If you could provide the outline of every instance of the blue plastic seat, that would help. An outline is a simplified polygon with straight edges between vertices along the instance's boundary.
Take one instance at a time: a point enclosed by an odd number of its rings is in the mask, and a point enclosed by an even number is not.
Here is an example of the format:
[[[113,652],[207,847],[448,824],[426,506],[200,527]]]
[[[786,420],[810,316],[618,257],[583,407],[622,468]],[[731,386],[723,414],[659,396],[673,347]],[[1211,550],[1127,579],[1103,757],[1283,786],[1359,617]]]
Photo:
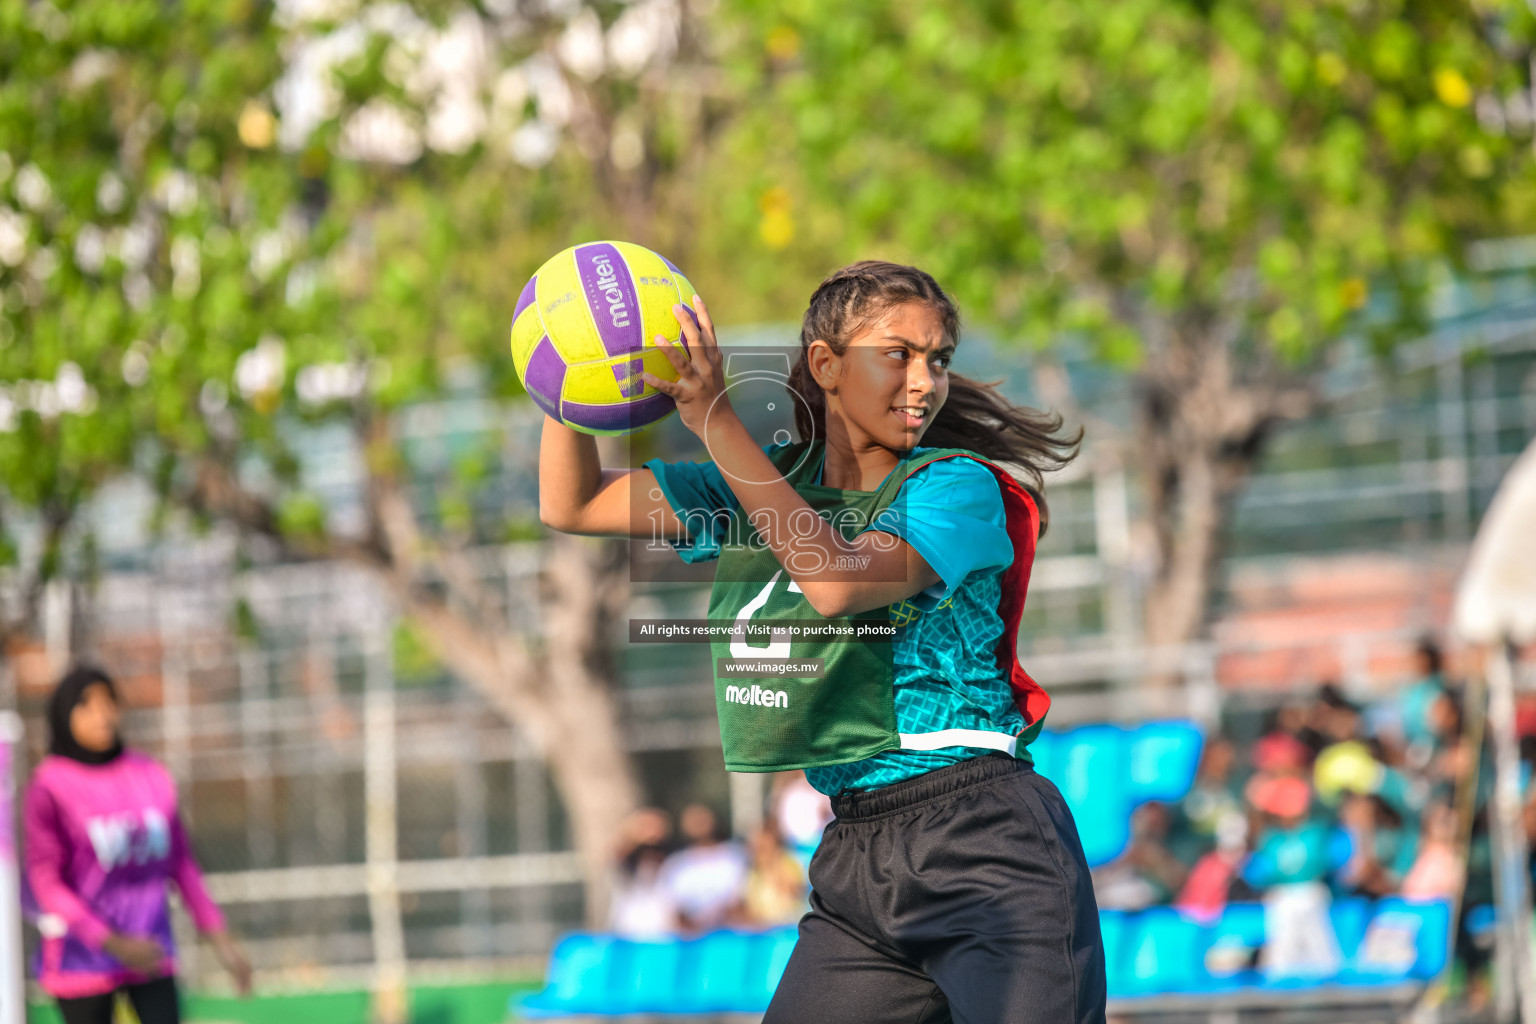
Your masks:
[[[1129,962],[1130,946],[1134,938],[1135,916],[1122,911],[1105,909],[1100,911],[1099,916],[1102,943],[1105,955],[1108,993],[1112,997],[1120,997],[1133,994],[1134,986],[1129,974]]]
[[[1205,954],[1210,942],[1211,929],[1171,908],[1155,907],[1137,913],[1135,941],[1131,944],[1126,981],[1131,994],[1198,993],[1212,990],[1212,978],[1205,966]]]
[[[1073,814],[1089,865],[1096,867],[1121,855],[1129,838],[1129,817],[1136,806],[1150,800],[1174,801],[1182,798],[1192,785],[1204,742],[1199,727],[1189,721],[1163,721],[1126,729],[1111,725],[1086,726],[1064,732],[1043,732],[1029,748],[1038,772],[1056,783]]]
[[[1211,975],[1210,988],[1223,990],[1258,984],[1262,978],[1251,965],[1253,953],[1262,947],[1265,939],[1264,911],[1262,905],[1255,903],[1233,903],[1226,906],[1209,931],[1205,954],[1207,970]]]
[[[1373,904],[1361,899],[1339,900],[1329,910],[1347,964],[1336,978],[1296,977],[1264,978],[1244,966],[1224,975],[1211,974],[1212,954],[1220,945],[1248,951],[1261,947],[1265,938],[1264,907],[1255,903],[1230,904],[1211,925],[1164,906],[1138,912],[1100,911],[1100,923],[1110,995],[1118,998],[1162,994],[1197,994],[1253,986],[1266,989],[1302,989],[1326,983],[1368,987],[1434,977],[1446,964],[1449,951],[1450,906],[1444,902],[1412,903],[1394,897]],[[546,988],[514,1005],[516,1011],[530,1017],[589,1014],[760,1013],[765,1010],[793,952],[798,928],[787,926],[766,933],[722,931],[691,940],[633,941],[609,935],[578,933],[563,938],[552,952]],[[1228,959],[1241,963],[1241,952]]]
[[[1202,731],[1190,721],[1164,721],[1147,723],[1126,732],[1128,771],[1127,798],[1133,806],[1151,800],[1170,802],[1182,799],[1188,792],[1193,783],[1203,747]]]
[[[748,945],[746,963],[740,995],[740,1005],[734,1008],[741,1012],[761,1012],[766,1009],[788,963],[798,937],[797,926],[788,926],[773,931],[753,935]]]
[[[747,991],[747,973],[756,934],[721,930],[683,944],[683,955],[679,971],[679,1010],[683,1012],[734,1012],[746,1004],[750,1013],[753,997]]]
[[[1061,735],[1053,755],[1056,765],[1056,774],[1049,776],[1061,791],[1074,817],[1088,864],[1094,867],[1112,860],[1122,852],[1129,838],[1129,818],[1131,807],[1123,787],[1125,776],[1125,754],[1124,731],[1114,726],[1086,726]]]
[[[1392,909],[1417,912],[1423,922],[1418,937],[1418,958],[1413,971],[1415,977],[1426,979],[1436,976],[1443,970],[1449,958],[1451,943],[1451,907],[1448,901],[1434,901],[1414,903],[1397,899]]]
[[[613,965],[610,954],[618,940],[615,936],[578,933],[563,938],[552,951],[545,989],[519,1001],[518,1009],[528,1016],[545,1016],[587,1012],[603,1012]]]
[[[1378,901],[1355,957],[1338,979],[1343,983],[1353,985],[1391,984],[1410,978],[1428,979],[1438,974],[1448,961],[1450,942],[1450,906],[1445,901],[1409,902],[1395,897]]]
[[[1225,907],[1213,930],[1213,939],[1231,937],[1240,940],[1243,945],[1251,949],[1262,947],[1265,937],[1264,907],[1258,903],[1231,903]]]
[[[1330,906],[1330,916],[1342,956],[1346,962],[1352,961],[1357,955],[1372,914],[1371,900],[1356,897],[1336,900]]]
[[[1060,745],[1059,740],[1060,734],[1052,730],[1043,730],[1027,748],[1037,772],[1054,781],[1059,773],[1057,753]]]
[[[674,938],[654,941],[621,941],[612,949],[615,961],[608,994],[603,1011],[617,1013],[658,1013],[677,1012],[685,1008],[687,1000],[679,986],[683,944]]]
[[[615,936],[577,933],[560,940],[552,954],[546,986],[542,991],[515,1002],[512,1010],[530,1017],[588,1014],[758,1013],[764,1012],[792,953],[798,930],[792,926],[767,932],[718,931],[695,939],[624,940]]]

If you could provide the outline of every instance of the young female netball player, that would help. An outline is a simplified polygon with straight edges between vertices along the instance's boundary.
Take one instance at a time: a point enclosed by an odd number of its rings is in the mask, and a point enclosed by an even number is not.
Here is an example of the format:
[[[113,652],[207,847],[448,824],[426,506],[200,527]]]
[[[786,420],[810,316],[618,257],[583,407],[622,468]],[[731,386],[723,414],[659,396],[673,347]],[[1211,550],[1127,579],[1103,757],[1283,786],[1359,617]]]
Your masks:
[[[119,710],[113,681],[102,671],[84,666],[70,671],[58,685],[49,703],[50,747],[27,787],[24,810],[25,868],[28,885],[43,914],[37,922],[43,937],[37,963],[40,985],[57,1000],[64,1024],[112,1024],[118,992],[128,997],[141,1024],[176,1024],[180,1020],[167,886],[173,881],[198,929],[209,938],[241,994],[249,993],[252,968],[227,932],[220,910],[208,895],[180,819],[174,783],[163,765],[124,746],[118,732]]]
[[[593,439],[546,419],[541,445],[541,514],[547,524],[572,533],[651,536],[658,522],[686,561],[718,557],[710,621],[894,623],[890,643],[775,639],[765,648],[739,636],[716,647],[730,659],[808,658],[807,678],[716,679],[727,768],[760,771],[805,768],[810,783],[831,797],[836,814],[810,864],[811,910],[765,1019],[770,1024],[908,1024],[943,1021],[1054,1024],[1105,1020],[1105,966],[1090,875],[1070,813],[1055,786],[1034,772],[1025,748],[1038,732],[1050,700],[1016,662],[1017,627],[1036,541],[1044,525],[1040,471],[1069,462],[1077,442],[1059,436],[1060,420],[1008,404],[989,388],[947,371],[960,334],[957,307],[929,275],[912,267],[864,261],[832,274],[811,297],[790,386],[805,400],[795,416],[801,442],[758,447],[731,407],[710,316],[700,299],[675,309],[690,355],[667,346],[679,379],[646,381],[675,399],[682,422],[702,439],[713,459],[703,463],[650,462],[638,470],[602,469]],[[1034,485],[1027,490],[997,463],[1013,466]]]

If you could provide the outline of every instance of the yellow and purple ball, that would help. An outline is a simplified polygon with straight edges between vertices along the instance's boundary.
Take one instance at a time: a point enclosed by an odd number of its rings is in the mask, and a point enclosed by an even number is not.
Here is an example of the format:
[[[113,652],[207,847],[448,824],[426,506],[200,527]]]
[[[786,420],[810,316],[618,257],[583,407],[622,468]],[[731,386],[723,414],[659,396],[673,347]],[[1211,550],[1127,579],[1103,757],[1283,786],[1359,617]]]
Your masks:
[[[677,380],[677,372],[653,339],[660,334],[688,349],[671,307],[680,302],[691,310],[692,286],[677,267],[655,252],[625,241],[597,241],[570,247],[547,261],[521,291],[511,328],[511,347],[515,368],[528,394],[547,415],[575,429],[593,435],[624,435],[662,419],[676,410],[673,399],[646,384],[641,375],[644,370],[664,380]]]

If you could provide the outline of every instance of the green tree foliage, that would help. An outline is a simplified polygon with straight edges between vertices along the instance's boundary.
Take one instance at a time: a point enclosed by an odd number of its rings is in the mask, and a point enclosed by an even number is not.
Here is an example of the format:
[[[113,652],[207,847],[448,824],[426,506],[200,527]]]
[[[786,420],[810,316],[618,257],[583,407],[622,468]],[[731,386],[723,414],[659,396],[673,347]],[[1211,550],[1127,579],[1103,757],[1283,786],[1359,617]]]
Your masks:
[[[476,514],[475,496],[506,436],[494,429],[455,454],[445,479],[424,480],[397,414],[412,403],[469,390],[504,397],[519,390],[507,353],[509,317],[525,280],[547,256],[583,237],[634,237],[662,248],[684,232],[657,213],[679,192],[675,169],[698,158],[704,103],[671,69],[686,27],[657,4],[571,6],[557,17],[546,4],[387,4],[194,0],[169,7],[154,0],[0,0],[0,470],[9,518],[0,551],[14,560],[23,523],[43,523],[42,555],[20,569],[34,602],[43,581],[91,553],[81,511],[108,478],[136,470],[155,483],[165,511],[237,527],[262,557],[350,559],[375,571],[432,655],[464,678],[547,752],[591,880],[591,910],[600,915],[613,837],[637,797],[602,651],[625,597],[623,562],[580,541],[555,539],[544,554],[555,570],[539,595],[547,634],[537,642],[517,631],[479,545],[504,539],[519,527]],[[306,484],[294,438],[310,425],[344,428],[362,459],[362,517],[345,522]]]
[[[765,3],[743,0],[731,6],[735,81],[754,97],[729,140],[764,203],[739,218],[739,235],[756,229],[766,275],[793,294],[809,286],[785,255],[812,253],[830,263],[878,252],[922,264],[958,295],[968,316],[1041,346],[1071,335],[1137,375],[1140,419],[1132,460],[1145,472],[1160,567],[1149,598],[1148,635],[1155,642],[1181,642],[1200,628],[1227,507],[1275,421],[1312,408],[1309,376],[1378,292],[1396,338],[1432,265],[1457,259],[1469,239],[1530,230],[1536,219],[1536,184],[1527,140],[1488,131],[1473,112],[1477,101],[1524,89],[1533,18],[1514,1],[1115,0],[1110,3]]]
[[[403,405],[444,394],[454,373],[473,366],[481,391],[503,397],[520,391],[507,351],[508,318],[523,283],[547,256],[583,237],[632,237],[675,255],[687,228],[658,212],[686,193],[679,170],[701,156],[686,140],[702,127],[709,101],[691,88],[692,65],[671,66],[687,26],[630,18],[634,5],[604,2],[554,15],[541,4],[273,4],[259,0],[208,0],[167,9],[155,2],[0,0],[0,479],[15,508],[44,511],[59,538],[99,482],[129,467],[148,472],[168,500],[208,517],[232,514],[312,554],[328,550],[325,510],[303,488],[288,426],[328,420],[349,425],[378,473],[401,470],[405,456],[383,419]],[[465,544],[500,536],[447,507],[421,510]],[[458,459],[446,495],[458,501],[485,476],[485,452]]]
[[[105,479],[143,460],[218,449],[231,422],[255,451],[273,442],[270,414],[282,381],[248,362],[245,395],[237,387],[237,362],[265,336],[280,337],[313,328],[313,303],[295,300],[291,271],[324,250],[328,236],[307,232],[305,192],[324,183],[302,169],[307,154],[282,153],[272,146],[271,87],[282,70],[276,29],[265,4],[237,2],[184,4],[173,19],[153,0],[67,5],[8,0],[0,5],[0,411],[0,480],[14,505],[41,511],[47,529],[47,563],[82,502]],[[168,487],[174,474],[166,463],[156,475]]]

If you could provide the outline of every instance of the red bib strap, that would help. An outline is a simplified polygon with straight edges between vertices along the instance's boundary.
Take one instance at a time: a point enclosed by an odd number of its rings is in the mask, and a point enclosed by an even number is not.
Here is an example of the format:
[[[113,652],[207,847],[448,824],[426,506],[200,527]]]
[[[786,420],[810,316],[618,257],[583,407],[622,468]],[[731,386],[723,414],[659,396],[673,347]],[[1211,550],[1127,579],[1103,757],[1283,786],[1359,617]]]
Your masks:
[[[1009,472],[978,455],[956,453],[938,458],[966,457],[974,459],[991,470],[998,483],[1005,510],[1007,532],[1013,545],[1014,558],[1002,575],[999,612],[1004,628],[996,649],[998,669],[1008,679],[1015,703],[1025,720],[1026,727],[1021,736],[1028,734],[1030,739],[1037,733],[1051,703],[1048,693],[1024,671],[1017,657],[1018,630],[1025,603],[1039,534],[1040,516],[1035,500]]]

